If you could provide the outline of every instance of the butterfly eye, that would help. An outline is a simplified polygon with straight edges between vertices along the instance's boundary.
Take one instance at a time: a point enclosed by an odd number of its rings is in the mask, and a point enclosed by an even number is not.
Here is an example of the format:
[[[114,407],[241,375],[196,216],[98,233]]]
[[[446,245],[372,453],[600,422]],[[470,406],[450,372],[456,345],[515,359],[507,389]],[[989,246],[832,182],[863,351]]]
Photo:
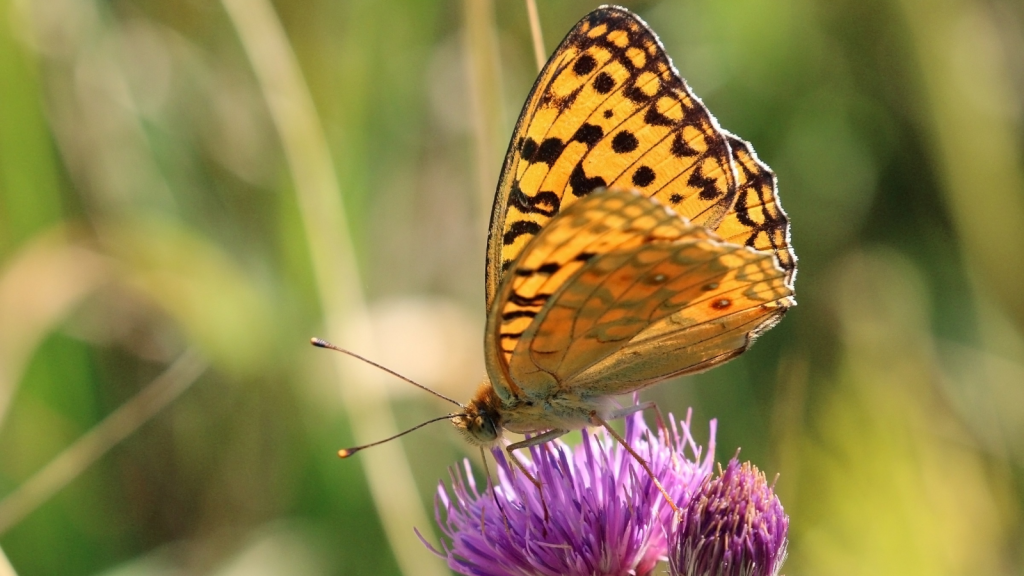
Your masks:
[[[500,435],[496,422],[489,414],[479,414],[474,417],[465,417],[460,421],[456,423],[456,427],[463,431],[467,438],[476,443],[487,445],[495,441]]]
[[[494,421],[488,416],[481,416],[479,419],[481,432],[483,432],[482,436],[486,436],[488,440],[493,440],[497,438],[499,434]]]

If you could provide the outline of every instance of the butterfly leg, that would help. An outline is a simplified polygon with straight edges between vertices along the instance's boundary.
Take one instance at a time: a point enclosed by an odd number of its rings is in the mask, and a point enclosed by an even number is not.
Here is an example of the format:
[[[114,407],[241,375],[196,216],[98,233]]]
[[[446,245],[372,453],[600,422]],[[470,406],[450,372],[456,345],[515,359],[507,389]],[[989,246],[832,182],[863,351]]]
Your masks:
[[[513,451],[543,444],[567,434],[570,430],[560,429],[553,429],[519,442],[511,444],[506,447],[506,452],[518,469],[523,472],[532,483],[539,489],[541,485],[540,481],[532,476],[525,468],[523,464],[512,454]]]
[[[615,440],[619,442],[626,451],[630,453],[647,473],[656,486],[663,495],[674,512],[678,514],[679,510],[671,497],[654,474],[645,460],[631,448],[622,437],[602,418],[595,411],[591,413],[591,422],[596,426],[603,426]]]
[[[663,438],[670,438],[667,426],[666,427],[664,418],[659,406],[654,401],[649,401],[613,411],[607,419],[611,420],[625,417],[640,411],[651,409],[655,410],[656,423]],[[674,465],[679,465],[677,454],[673,451],[671,455]]]
[[[616,410],[610,413],[608,417],[609,420],[620,419],[638,412],[653,408],[657,410],[658,409],[657,404],[653,401],[648,401],[638,404],[637,404]],[[660,419],[660,410],[658,415]]]
[[[544,512],[546,523],[549,518],[549,514],[543,494],[542,485],[539,479],[530,474],[522,463],[512,452],[524,448],[540,445],[565,435],[570,430],[560,429],[553,429],[546,432],[519,442],[511,444],[506,447],[506,452],[509,458],[516,467],[537,487]]]
[[[480,451],[481,459],[485,470],[489,488],[492,494],[495,505],[502,515],[506,532],[510,533],[509,523],[505,512],[497,497],[494,484],[490,472],[485,451],[482,445]],[[484,509],[481,507],[481,534],[485,534],[485,526]]]
[[[663,415],[658,405],[653,401],[647,401],[642,403],[615,410],[608,416],[608,420],[612,420],[624,418],[637,412],[644,411],[650,409],[654,409],[657,423],[659,429],[663,435],[668,436],[668,431],[665,425]]]

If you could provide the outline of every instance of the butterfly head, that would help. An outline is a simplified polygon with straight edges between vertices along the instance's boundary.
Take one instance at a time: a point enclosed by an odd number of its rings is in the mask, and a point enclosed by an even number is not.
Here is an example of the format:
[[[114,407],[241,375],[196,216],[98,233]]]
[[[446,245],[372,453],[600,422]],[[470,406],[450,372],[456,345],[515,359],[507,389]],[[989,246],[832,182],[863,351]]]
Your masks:
[[[467,440],[476,445],[488,447],[494,444],[502,437],[502,425],[500,408],[500,400],[489,382],[483,382],[474,397],[465,407],[464,413],[452,416],[452,422],[456,428],[466,436]]]

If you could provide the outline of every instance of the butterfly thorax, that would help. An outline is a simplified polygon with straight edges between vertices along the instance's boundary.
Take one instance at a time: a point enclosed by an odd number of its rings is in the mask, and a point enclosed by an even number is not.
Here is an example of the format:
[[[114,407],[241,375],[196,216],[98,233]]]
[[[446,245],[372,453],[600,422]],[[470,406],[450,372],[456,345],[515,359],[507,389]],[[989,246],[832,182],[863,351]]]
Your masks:
[[[615,409],[614,401],[608,396],[585,396],[572,392],[559,392],[540,399],[527,398],[515,396],[503,402],[489,381],[481,384],[472,400],[466,405],[465,414],[453,417],[452,421],[456,428],[462,432],[471,443],[484,446],[492,446],[501,438],[503,428],[512,432],[527,434],[543,432],[552,429],[571,430],[583,428],[591,424],[591,415],[595,413],[605,418]]]
[[[614,403],[611,397],[603,396],[584,396],[571,391],[560,391],[541,398],[516,398],[502,406],[501,419],[503,428],[512,432],[527,434],[541,432],[553,429],[570,430],[581,429],[591,424],[591,416],[595,413],[603,417],[614,411]]]

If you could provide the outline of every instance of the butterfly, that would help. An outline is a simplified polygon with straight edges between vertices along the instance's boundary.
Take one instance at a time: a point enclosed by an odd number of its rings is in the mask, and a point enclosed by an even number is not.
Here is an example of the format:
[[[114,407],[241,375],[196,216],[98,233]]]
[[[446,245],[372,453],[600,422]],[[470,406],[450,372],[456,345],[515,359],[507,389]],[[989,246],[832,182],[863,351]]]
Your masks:
[[[542,70],[519,117],[503,166],[492,211],[487,248],[485,359],[487,378],[460,413],[445,416],[475,445],[494,446],[506,430],[533,436],[507,447],[509,451],[546,442],[567,432],[626,414],[616,409],[613,397],[640,390],[665,379],[709,369],[739,355],[795,305],[793,286],[797,260],[790,246],[788,220],[778,200],[775,175],[759,160],[748,143],[724,130],[677,73],[655,33],[639,17],[620,7],[604,6],[588,14],[568,33]],[[346,457],[363,447],[341,451]]]
[[[506,431],[539,434],[510,448],[530,446],[615,415],[611,399],[675,376],[703,371],[737,356],[793,306],[796,258],[790,246],[788,221],[777,197],[775,176],[756,156],[749,144],[724,130],[678,74],[656,35],[641,19],[623,8],[606,6],[589,13],[567,35],[542,70],[520,115],[505,159],[493,207],[487,247],[485,357],[488,376],[462,414],[451,420],[472,442],[491,446]]]

